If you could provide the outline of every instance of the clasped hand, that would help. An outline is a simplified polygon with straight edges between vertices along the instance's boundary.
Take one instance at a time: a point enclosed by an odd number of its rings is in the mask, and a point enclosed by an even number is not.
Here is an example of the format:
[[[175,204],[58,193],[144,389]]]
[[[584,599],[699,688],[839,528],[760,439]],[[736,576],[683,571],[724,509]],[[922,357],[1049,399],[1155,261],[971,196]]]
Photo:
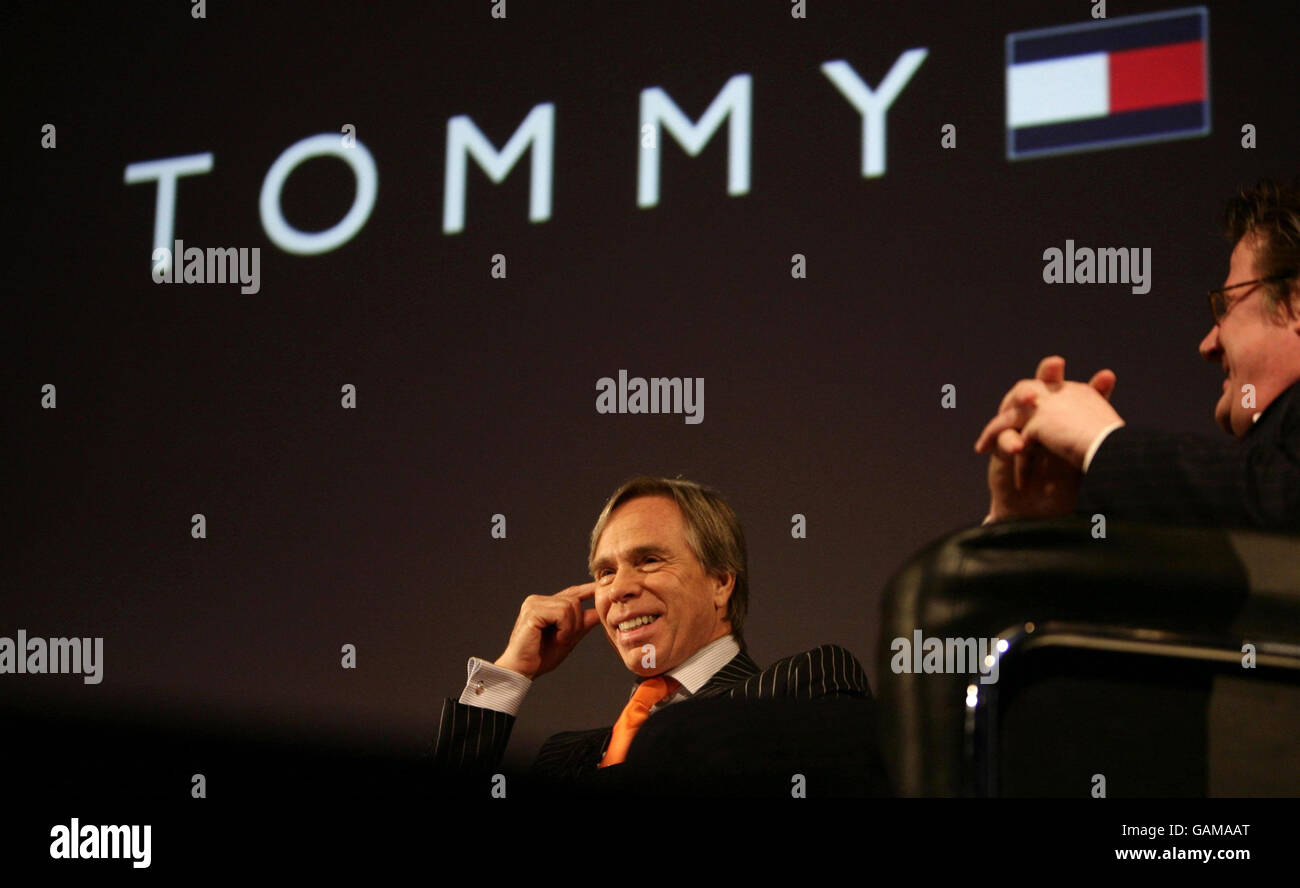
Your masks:
[[[1087,384],[1065,380],[1065,358],[1052,355],[1040,361],[1034,378],[1022,380],[1008,391],[993,419],[985,426],[974,447],[977,453],[990,453],[988,476],[991,500],[988,520],[1057,515],[1072,511],[1077,500],[1084,459],[1095,438],[1107,427],[1122,421],[1108,401],[1116,382],[1116,375],[1107,368],[1096,373]]]

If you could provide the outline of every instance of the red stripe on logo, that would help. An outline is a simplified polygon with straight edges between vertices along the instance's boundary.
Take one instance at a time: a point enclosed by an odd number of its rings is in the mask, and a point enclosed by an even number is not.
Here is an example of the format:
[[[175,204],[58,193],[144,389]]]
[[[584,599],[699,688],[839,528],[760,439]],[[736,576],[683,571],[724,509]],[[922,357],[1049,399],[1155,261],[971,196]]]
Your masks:
[[[1152,108],[1204,100],[1207,96],[1203,40],[1109,53],[1110,94],[1110,113]]]

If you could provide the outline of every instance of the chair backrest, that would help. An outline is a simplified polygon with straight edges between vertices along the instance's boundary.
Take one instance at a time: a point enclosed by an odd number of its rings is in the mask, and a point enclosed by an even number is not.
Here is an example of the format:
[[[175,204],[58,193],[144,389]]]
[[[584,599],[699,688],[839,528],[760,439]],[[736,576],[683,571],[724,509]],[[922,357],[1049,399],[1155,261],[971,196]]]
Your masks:
[[[904,565],[890,583],[885,597],[878,677],[883,751],[898,793],[915,796],[998,795],[1295,795],[1300,788],[1300,609],[1300,538],[1243,531],[1159,527],[1112,522],[1104,538],[1093,537],[1091,524],[1074,518],[1042,522],[1018,522],[960,531],[928,547]]]

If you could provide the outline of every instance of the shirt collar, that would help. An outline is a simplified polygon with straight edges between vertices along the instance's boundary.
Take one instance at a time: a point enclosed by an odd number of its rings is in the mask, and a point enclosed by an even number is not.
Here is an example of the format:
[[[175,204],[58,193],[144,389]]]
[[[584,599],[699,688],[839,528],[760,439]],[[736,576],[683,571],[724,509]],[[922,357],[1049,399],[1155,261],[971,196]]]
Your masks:
[[[673,694],[653,705],[649,711],[654,713],[669,705],[688,699],[704,687],[713,676],[740,653],[740,646],[735,637],[729,634],[707,644],[680,664],[663,674],[677,680],[681,686]],[[603,757],[610,742],[608,735],[600,753]]]
[[[724,666],[740,653],[740,645],[733,636],[728,634],[707,644],[680,664],[667,672],[666,674],[680,682],[684,691],[691,695],[696,693]]]
[[[712,677],[740,653],[740,645],[732,635],[726,635],[707,644],[680,664],[663,674],[676,680],[682,685],[674,694],[652,707],[652,712],[665,705],[682,700],[694,695],[708,683]]]

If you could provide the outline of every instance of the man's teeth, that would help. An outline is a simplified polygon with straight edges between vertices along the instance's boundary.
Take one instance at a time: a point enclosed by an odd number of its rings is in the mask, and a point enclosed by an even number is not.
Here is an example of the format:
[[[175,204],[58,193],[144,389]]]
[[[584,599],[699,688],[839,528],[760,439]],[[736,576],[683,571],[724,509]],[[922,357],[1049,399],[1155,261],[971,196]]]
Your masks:
[[[628,631],[651,622],[658,618],[658,615],[648,615],[621,622],[617,625],[618,629],[622,631]]]

